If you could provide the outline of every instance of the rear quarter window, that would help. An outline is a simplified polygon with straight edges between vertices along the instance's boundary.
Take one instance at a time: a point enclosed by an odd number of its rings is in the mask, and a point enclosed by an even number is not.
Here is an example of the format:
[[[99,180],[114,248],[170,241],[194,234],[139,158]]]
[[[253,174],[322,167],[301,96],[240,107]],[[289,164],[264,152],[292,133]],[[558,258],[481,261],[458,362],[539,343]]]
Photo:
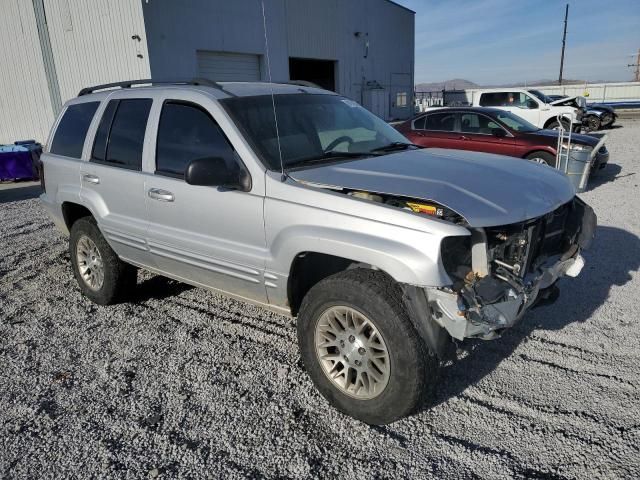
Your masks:
[[[84,103],[69,105],[66,109],[59,123],[54,135],[50,149],[50,153],[75,158],[81,158],[85,138],[91,122],[100,102],[87,102]]]

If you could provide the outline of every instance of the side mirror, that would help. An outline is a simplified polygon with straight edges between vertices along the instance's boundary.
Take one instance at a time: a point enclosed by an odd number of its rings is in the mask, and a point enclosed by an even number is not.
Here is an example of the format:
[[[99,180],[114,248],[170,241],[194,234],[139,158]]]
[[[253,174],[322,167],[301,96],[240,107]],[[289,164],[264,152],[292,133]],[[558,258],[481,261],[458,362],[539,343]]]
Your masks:
[[[187,166],[185,172],[185,180],[189,185],[210,186],[216,186],[244,191],[249,191],[251,188],[251,178],[247,171],[236,162],[231,169],[222,157],[206,157],[192,160]]]
[[[500,128],[492,128],[491,131],[491,133],[493,136],[503,138],[501,137],[506,137],[506,132],[504,129]]]
[[[532,100],[528,100],[526,104],[528,109],[537,109],[538,107],[538,105],[536,101]]]

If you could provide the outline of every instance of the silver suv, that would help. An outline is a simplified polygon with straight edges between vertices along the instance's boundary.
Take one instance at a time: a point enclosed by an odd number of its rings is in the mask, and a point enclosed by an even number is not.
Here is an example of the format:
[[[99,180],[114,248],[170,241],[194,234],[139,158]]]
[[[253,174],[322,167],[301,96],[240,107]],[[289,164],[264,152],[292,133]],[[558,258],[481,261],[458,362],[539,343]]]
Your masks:
[[[571,183],[559,172],[547,166],[501,156],[463,151],[416,148],[401,134],[350,99],[307,85],[255,83],[218,83],[199,81],[165,84],[144,81],[105,85],[81,91],[79,96],[66,104],[54,126],[42,160],[45,193],[40,197],[58,228],[69,235],[71,265],[83,294],[102,306],[123,299],[136,282],[136,267],[248,301],[297,318],[299,347],[306,370],[322,394],[339,410],[371,424],[385,424],[412,412],[434,387],[438,366],[454,339],[497,337],[537,302],[557,298],[556,280],[563,275],[577,276],[584,262],[580,253],[592,240],[596,222],[593,210],[575,196]]]

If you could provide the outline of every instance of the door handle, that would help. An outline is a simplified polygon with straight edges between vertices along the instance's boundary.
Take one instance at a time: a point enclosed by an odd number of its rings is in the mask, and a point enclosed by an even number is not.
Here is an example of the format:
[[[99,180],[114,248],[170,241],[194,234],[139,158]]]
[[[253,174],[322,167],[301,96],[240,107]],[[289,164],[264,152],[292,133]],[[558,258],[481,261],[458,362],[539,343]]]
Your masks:
[[[99,184],[100,182],[100,180],[98,176],[90,174],[83,174],[83,176],[82,177],[85,182],[95,184]]]
[[[148,196],[153,199],[166,202],[173,202],[175,198],[173,193],[165,190],[155,188],[151,188],[148,192]]]
[[[464,140],[469,140],[469,137],[462,135],[459,138],[459,139]]]

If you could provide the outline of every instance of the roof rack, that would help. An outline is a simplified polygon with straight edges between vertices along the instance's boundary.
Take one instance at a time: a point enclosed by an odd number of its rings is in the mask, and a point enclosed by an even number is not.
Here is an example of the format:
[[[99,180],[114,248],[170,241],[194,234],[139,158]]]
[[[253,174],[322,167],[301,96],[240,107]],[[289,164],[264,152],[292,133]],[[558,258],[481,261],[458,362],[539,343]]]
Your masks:
[[[143,79],[126,81],[103,84],[84,88],[78,93],[78,96],[82,96],[101,90],[116,88],[130,88],[135,85],[196,85],[207,86],[219,89],[220,90],[224,90],[222,86],[216,82],[205,78],[195,78],[191,80],[163,80]]]
[[[312,82],[304,80],[291,80],[287,82],[285,82],[285,83],[293,85],[309,87],[321,89],[323,89],[324,88]]]

